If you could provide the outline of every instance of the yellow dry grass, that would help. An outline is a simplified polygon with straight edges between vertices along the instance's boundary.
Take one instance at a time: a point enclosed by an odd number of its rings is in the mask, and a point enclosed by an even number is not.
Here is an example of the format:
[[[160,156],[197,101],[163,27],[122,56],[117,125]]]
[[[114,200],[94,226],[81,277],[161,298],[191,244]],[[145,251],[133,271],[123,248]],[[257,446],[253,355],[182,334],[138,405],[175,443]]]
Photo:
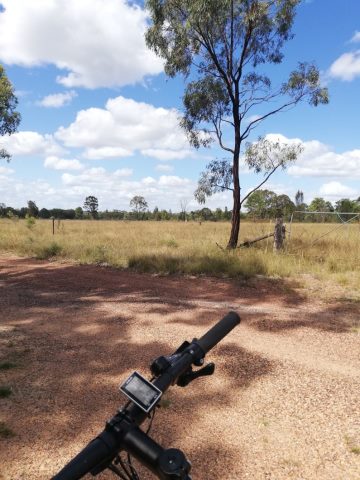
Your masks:
[[[344,286],[348,284],[360,288],[360,224],[345,225],[331,233],[326,234],[340,225],[337,224],[293,224],[291,242],[287,244],[285,252],[280,254],[273,253],[272,239],[263,240],[250,249],[238,249],[233,252],[222,251],[216,244],[226,246],[230,230],[230,223],[166,222],[86,221],[63,221],[55,223],[55,235],[52,235],[52,220],[36,220],[34,225],[25,220],[0,219],[0,251],[41,258],[55,257],[74,260],[83,263],[106,264],[122,268],[131,268],[148,272],[222,275],[247,277],[258,274],[270,276],[292,276],[302,273],[309,273],[323,277],[331,277]],[[240,242],[273,231],[273,223],[261,223],[243,222],[241,226]]]

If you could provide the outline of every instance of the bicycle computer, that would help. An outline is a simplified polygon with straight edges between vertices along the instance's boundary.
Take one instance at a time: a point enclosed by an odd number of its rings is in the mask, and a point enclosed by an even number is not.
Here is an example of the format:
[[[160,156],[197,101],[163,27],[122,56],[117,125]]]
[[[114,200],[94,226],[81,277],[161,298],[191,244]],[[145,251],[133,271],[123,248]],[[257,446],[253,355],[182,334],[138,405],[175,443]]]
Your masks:
[[[154,385],[139,374],[136,370],[120,387],[120,391],[122,391],[131,401],[137,405],[144,411],[148,413],[157,402],[160,398],[163,392]]]

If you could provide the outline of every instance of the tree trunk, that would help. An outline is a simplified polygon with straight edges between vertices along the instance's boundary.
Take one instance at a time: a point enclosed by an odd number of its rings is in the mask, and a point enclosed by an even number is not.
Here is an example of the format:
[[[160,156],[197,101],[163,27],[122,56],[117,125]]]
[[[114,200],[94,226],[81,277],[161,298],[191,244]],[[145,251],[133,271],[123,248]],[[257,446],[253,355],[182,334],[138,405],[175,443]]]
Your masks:
[[[233,206],[231,224],[232,222],[230,237],[227,247],[229,249],[236,249],[238,240],[240,228],[240,191],[239,182],[237,179],[237,186],[234,180],[233,201]]]
[[[241,207],[240,194],[239,169],[239,162],[241,142],[238,96],[238,84],[236,87],[236,100],[233,105],[234,132],[235,134],[234,142],[233,165],[233,197],[232,224],[230,238],[226,249],[233,249],[237,248],[240,228],[240,211]]]

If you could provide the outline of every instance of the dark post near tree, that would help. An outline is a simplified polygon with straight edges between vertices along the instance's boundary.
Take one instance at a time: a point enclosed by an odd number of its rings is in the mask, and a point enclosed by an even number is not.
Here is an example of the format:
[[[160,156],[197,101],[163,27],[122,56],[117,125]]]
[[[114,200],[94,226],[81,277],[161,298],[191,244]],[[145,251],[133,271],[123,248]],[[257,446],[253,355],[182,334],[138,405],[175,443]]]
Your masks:
[[[280,85],[274,86],[266,73],[265,64],[280,64],[283,58],[282,48],[287,40],[292,38],[291,30],[296,9],[301,0],[147,0],[146,4],[151,16],[152,24],[146,34],[147,45],[165,60],[165,73],[172,77],[179,73],[196,79],[188,82],[183,99],[184,115],[181,124],[187,133],[191,144],[196,148],[209,145],[215,138],[220,146],[232,158],[228,160],[211,162],[201,176],[196,196],[200,202],[204,202],[206,197],[220,190],[232,190],[233,199],[232,225],[228,248],[235,248],[238,242],[241,207],[246,198],[241,198],[239,162],[242,145],[255,127],[268,117],[291,108],[306,98],[312,106],[328,102],[327,89],[320,87],[318,70],[313,64],[299,63],[298,68],[290,73],[289,78]],[[248,148],[246,158],[247,164],[258,173],[263,172],[266,177],[254,191],[264,183],[278,167],[285,167],[288,161],[294,160],[298,152],[288,146],[285,152],[278,148],[278,155],[275,159],[263,154],[260,140],[259,147],[254,149]],[[264,149],[269,153],[272,147],[267,144]]]

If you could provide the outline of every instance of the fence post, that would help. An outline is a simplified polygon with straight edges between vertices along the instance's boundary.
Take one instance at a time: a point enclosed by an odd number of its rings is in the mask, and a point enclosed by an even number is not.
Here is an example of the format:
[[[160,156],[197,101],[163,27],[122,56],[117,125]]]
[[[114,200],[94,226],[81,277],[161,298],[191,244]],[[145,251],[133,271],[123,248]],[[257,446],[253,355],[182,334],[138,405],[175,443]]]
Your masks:
[[[285,234],[286,230],[284,225],[283,224],[283,218],[277,218],[275,223],[274,238],[274,251],[277,252],[283,249],[283,246],[285,238]]]
[[[51,217],[52,223],[52,233],[54,236],[55,232],[55,217],[53,216]]]

